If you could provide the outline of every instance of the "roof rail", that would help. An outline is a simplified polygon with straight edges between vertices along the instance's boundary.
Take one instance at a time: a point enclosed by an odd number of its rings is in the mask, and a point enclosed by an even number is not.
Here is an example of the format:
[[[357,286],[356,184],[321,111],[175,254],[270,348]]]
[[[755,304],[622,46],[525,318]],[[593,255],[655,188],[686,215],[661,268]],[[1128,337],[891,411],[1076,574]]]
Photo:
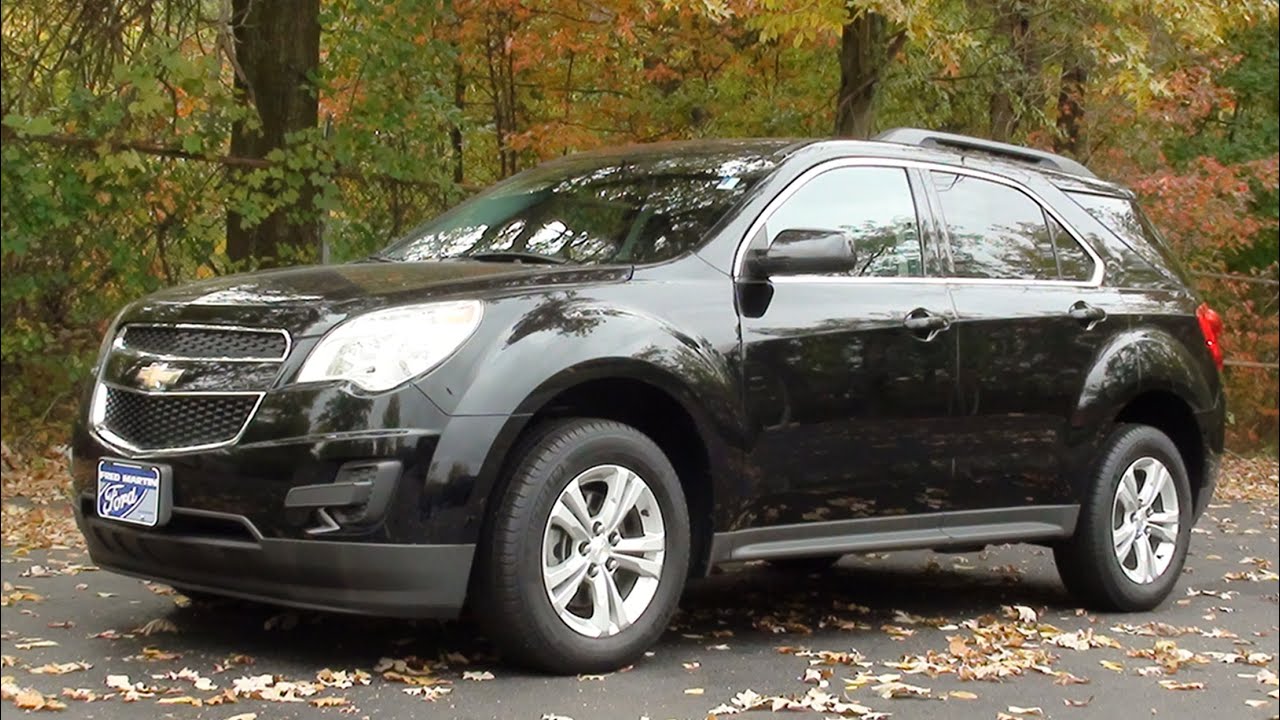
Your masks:
[[[1098,177],[1081,163],[1059,155],[1020,146],[957,134],[913,128],[894,128],[876,135],[872,140],[917,146],[946,148],[963,151],[977,151],[1027,163],[1073,175],[1094,178]]]

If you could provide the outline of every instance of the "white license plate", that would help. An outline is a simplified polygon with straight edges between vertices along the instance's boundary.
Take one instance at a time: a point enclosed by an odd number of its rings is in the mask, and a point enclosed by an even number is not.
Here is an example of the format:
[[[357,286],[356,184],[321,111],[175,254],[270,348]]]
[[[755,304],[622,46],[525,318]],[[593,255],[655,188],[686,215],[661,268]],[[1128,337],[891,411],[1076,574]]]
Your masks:
[[[168,466],[104,458],[97,463],[97,513],[100,517],[149,527],[161,525],[168,521],[172,503],[171,471]]]

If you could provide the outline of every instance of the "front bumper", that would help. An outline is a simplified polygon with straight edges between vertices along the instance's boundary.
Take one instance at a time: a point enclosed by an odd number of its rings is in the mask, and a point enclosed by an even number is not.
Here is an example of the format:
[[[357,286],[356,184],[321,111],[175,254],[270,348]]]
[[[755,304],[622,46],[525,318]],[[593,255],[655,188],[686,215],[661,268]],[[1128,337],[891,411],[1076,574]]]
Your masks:
[[[240,441],[227,447],[179,453],[130,453],[110,445],[81,422],[73,434],[72,484],[77,498],[76,517],[94,563],[105,569],[212,593],[293,606],[388,616],[449,618],[458,614],[465,600],[473,555],[480,536],[488,490],[505,446],[493,444],[512,418],[504,416],[447,416],[414,387],[365,398],[332,386],[270,391]],[[99,518],[95,506],[97,462],[105,457],[167,464],[172,470],[172,517],[165,525],[152,529]],[[361,508],[337,508],[323,523],[309,503],[338,494],[353,479],[343,473],[354,465],[390,467],[389,484],[374,480],[372,496]]]
[[[92,502],[80,502],[76,508],[76,520],[85,537],[91,558],[101,568],[198,591],[303,608],[386,616],[448,618],[456,617],[464,604],[475,546],[471,544],[423,545],[264,538],[260,536],[233,538],[211,534],[208,529],[240,522],[235,516],[176,510],[173,526],[155,530],[135,528],[95,516]]]

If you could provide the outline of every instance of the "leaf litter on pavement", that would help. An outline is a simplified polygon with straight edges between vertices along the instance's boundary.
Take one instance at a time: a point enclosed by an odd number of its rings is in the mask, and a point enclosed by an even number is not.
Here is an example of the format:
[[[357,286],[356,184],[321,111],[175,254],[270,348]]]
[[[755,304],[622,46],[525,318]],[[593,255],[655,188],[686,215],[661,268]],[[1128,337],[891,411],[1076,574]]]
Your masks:
[[[936,646],[887,658],[867,658],[851,648],[832,651],[785,645],[778,650],[805,662],[793,676],[804,692],[763,694],[744,689],[710,710],[712,714],[807,710],[835,717],[886,717],[890,709],[903,702],[974,702],[982,692],[930,688],[929,679],[949,677],[962,682],[1008,681],[1029,675],[1045,675],[1061,686],[1087,684],[1091,681],[1057,666],[1066,653],[1105,653],[1094,667],[1101,672],[1114,671],[1172,692],[1193,692],[1207,687],[1201,679],[1176,677],[1184,668],[1226,664],[1239,668],[1238,677],[1258,687],[1258,695],[1241,701],[1250,706],[1274,705],[1277,694],[1273,655],[1244,647],[1224,651],[1183,649],[1176,638],[1190,637],[1244,643],[1237,634],[1222,627],[1127,621],[1095,626],[1096,619],[1076,611],[1089,626],[1065,629],[1045,620],[1044,611],[1025,605],[1007,605],[999,614],[956,620],[840,600],[818,608],[801,599],[791,604],[752,604],[678,616],[675,627],[705,651],[733,651],[723,640],[746,628],[752,633],[803,640],[817,631],[851,633],[881,632],[891,640]],[[271,673],[243,674],[254,658],[237,653],[214,665],[204,676],[194,669],[110,675],[99,687],[68,687],[51,694],[4,676],[4,701],[28,710],[58,710],[68,702],[126,701],[201,706],[252,700],[352,709],[344,691],[375,682],[399,684],[406,695],[434,702],[454,691],[459,680],[501,680],[487,669],[458,669],[471,663],[464,655],[444,652],[437,660],[387,656],[366,670],[320,670],[313,678],[293,679]],[[66,458],[57,451],[19,461],[5,449],[3,541],[20,558],[34,548],[78,549],[83,546],[66,507]],[[1276,583],[1277,576],[1267,559],[1245,555],[1221,579],[1231,590],[1213,584],[1214,578],[1195,576],[1178,604],[1202,603],[1206,619],[1229,617],[1234,602],[1247,585]],[[1264,527],[1275,529],[1276,463],[1228,458],[1217,500],[1261,503]],[[89,660],[62,660],[29,667],[18,655],[5,655],[4,667],[16,667],[32,679],[58,676],[85,677],[93,667]],[[98,570],[81,557],[70,560],[49,559],[26,567],[19,575],[28,583]],[[95,636],[110,641],[178,633],[178,623],[158,616],[126,632],[102,630]],[[5,583],[0,606],[37,607],[44,601],[42,585]],[[1199,534],[1250,535],[1260,531],[1211,514],[1196,529]],[[930,560],[925,572],[978,570],[970,555]],[[179,662],[183,653],[149,646],[131,659],[152,662]],[[264,631],[293,630],[301,616],[287,610],[266,620]],[[16,651],[58,647],[54,639],[9,636]],[[188,598],[161,583],[144,583],[150,594],[171,598],[179,608],[190,605]],[[1023,571],[1014,564],[988,568],[1002,584],[1017,583]],[[1009,706],[1003,716],[1030,717],[1040,703]],[[1065,707],[1081,707],[1093,701],[1092,695],[1059,698]],[[709,659],[683,659],[684,670],[697,673]],[[73,620],[48,621],[49,628],[72,629]],[[715,696],[712,688],[687,688],[686,694]],[[612,676],[589,675],[578,679],[608,681]]]

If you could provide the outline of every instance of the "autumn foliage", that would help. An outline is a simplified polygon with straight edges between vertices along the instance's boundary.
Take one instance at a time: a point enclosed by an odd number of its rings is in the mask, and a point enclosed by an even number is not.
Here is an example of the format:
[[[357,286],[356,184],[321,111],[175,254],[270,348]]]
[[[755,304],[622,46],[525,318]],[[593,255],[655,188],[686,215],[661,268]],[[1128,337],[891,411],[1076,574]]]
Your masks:
[[[1131,186],[1226,323],[1232,446],[1275,447],[1277,430],[1277,37],[1276,5],[1266,0],[1155,0],[1151,2],[1002,0],[986,3],[814,0],[708,0],[681,2],[526,0],[326,0],[319,5],[320,46],[314,67],[296,75],[315,93],[317,124],[288,131],[279,146],[246,158],[232,152],[234,132],[262,124],[262,111],[237,78],[253,56],[239,51],[235,2],[125,0],[101,6],[81,0],[16,0],[4,3],[1,93],[3,214],[0,218],[3,432],[9,443],[58,440],[109,318],[122,304],[164,285],[269,264],[359,258],[484,185],[548,158],[604,145],[711,136],[809,137],[897,126],[931,127],[1045,146],[1080,157],[1098,173]],[[249,227],[272,226],[282,216],[301,231],[265,256],[228,252],[228,216]]]

